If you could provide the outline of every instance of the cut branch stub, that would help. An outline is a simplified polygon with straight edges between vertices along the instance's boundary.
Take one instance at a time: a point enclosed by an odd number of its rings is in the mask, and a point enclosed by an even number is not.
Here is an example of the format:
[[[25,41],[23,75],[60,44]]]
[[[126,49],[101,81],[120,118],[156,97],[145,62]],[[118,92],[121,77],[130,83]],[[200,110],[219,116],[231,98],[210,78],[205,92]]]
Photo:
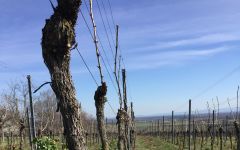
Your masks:
[[[94,96],[96,109],[97,123],[98,129],[100,136],[102,145],[102,149],[105,150],[109,150],[109,146],[106,132],[106,128],[104,120],[105,119],[104,114],[104,105],[106,101],[106,98],[105,98],[107,91],[107,87],[105,82],[103,82],[101,86],[98,87],[96,91]]]

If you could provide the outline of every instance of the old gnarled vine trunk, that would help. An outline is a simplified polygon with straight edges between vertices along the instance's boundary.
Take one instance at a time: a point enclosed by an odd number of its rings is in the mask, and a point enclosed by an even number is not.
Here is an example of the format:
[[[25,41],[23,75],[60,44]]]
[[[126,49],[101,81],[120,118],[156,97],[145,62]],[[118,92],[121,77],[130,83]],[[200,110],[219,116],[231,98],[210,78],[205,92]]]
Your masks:
[[[105,98],[107,91],[107,87],[105,82],[100,86],[98,87],[96,91],[94,96],[96,109],[97,122],[98,130],[100,135],[102,146],[102,150],[109,150],[109,146],[106,132],[106,127],[104,121],[104,105],[106,101],[106,98]]]
[[[77,20],[79,8],[81,4],[81,0],[58,0],[58,6],[54,10],[54,14],[50,18],[46,20],[46,24],[42,30],[42,53],[45,63],[49,70],[51,77],[52,82],[51,86],[59,100],[60,113],[61,112],[63,119],[64,130],[64,134],[66,138],[68,149],[73,150],[85,150],[86,148],[84,137],[84,133],[81,120],[80,113],[81,113],[79,105],[76,98],[75,91],[69,68],[71,47],[75,44],[75,30],[74,28]]]
[[[116,117],[118,129],[118,141],[117,146],[118,144],[118,150],[123,150],[127,147],[126,142],[125,134],[124,130],[124,126],[126,115],[126,114],[125,110],[121,109],[118,109],[118,112]]]

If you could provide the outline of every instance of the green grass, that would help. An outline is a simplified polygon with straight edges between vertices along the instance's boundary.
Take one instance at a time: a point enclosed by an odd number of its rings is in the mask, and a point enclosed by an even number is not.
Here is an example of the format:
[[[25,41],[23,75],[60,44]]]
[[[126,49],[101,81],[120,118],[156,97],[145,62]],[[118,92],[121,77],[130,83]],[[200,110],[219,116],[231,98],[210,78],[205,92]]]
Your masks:
[[[169,142],[163,140],[158,137],[146,136],[142,136],[138,135],[136,141],[136,150],[178,150],[180,146],[181,147],[182,143],[182,139],[180,138],[178,139],[179,143],[181,140],[181,144],[179,145],[174,145]],[[211,145],[210,143],[211,141],[209,137],[208,140],[204,139],[202,150],[209,150],[211,149]],[[89,141],[88,143],[88,149],[91,150],[100,150],[100,144],[95,143],[90,145]],[[112,150],[117,150],[117,142],[115,138],[115,140],[109,142],[110,148]],[[226,150],[231,149],[229,138],[225,144],[224,142],[223,149]],[[4,150],[7,149],[7,141],[0,143],[0,150]],[[196,149],[201,149],[200,147],[201,143],[201,139],[199,138],[197,138],[196,143]],[[214,146],[214,150],[218,150],[220,146],[217,141],[217,137],[215,140]],[[29,150],[28,138],[27,140],[25,144],[24,142],[24,150]],[[17,138],[16,140],[15,138],[13,146],[14,144],[16,147],[17,150],[19,146],[19,142]],[[62,141],[58,140],[57,145],[59,150],[63,149],[62,148],[61,142]],[[233,139],[233,150],[236,149],[236,142],[234,136]],[[187,150],[187,138],[186,141],[184,150]],[[191,145],[193,149],[193,140],[191,144]],[[55,137],[56,140],[58,137]]]
[[[155,137],[145,136],[137,136],[136,145],[136,150],[176,150],[179,148],[176,146],[171,144],[161,140],[161,139]],[[113,141],[111,141],[109,145],[110,145],[110,150],[117,150],[117,141],[115,140]],[[89,146],[88,149],[91,150],[100,150],[100,145],[94,144],[96,145]]]
[[[139,136],[137,137],[136,146],[136,150],[176,150],[179,148],[176,146],[171,144],[164,141],[160,139],[155,137],[145,136]]]

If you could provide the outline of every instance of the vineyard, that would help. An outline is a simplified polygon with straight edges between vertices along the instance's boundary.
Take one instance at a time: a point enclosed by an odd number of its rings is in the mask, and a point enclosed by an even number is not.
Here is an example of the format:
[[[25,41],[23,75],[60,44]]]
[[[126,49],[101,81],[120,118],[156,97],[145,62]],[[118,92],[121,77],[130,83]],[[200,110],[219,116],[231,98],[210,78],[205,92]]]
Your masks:
[[[148,117],[138,117],[131,121],[131,132],[135,132],[130,135],[130,142],[134,149],[178,149],[182,150],[187,149],[211,149],[215,150],[220,149],[220,150],[229,149],[238,149],[239,136],[239,127],[237,115],[237,112],[222,112],[218,109],[210,111],[210,107],[207,113],[200,113],[196,111],[189,110],[189,114],[185,113],[176,114],[175,116],[173,110],[171,115]],[[38,99],[43,99],[36,102],[35,107],[36,116],[35,120],[37,132],[36,135],[38,140],[42,140],[44,144],[47,141],[49,148],[47,149],[55,149],[51,144],[58,149],[67,149],[66,140],[64,136],[61,114],[54,111],[57,109],[54,103],[54,94],[49,91],[44,91]],[[30,124],[31,120],[27,114],[26,116],[26,120],[16,124],[13,128],[7,125],[12,123],[13,119],[17,119],[17,115],[22,116],[14,111],[1,109],[2,113],[1,120],[4,120],[3,125],[1,139],[1,149],[30,149],[35,144],[29,141],[33,138],[30,133],[33,131]],[[82,118],[84,121],[83,127],[85,132],[84,137],[86,144],[89,149],[100,149],[101,145],[101,138],[98,131],[97,120],[85,113],[82,113]],[[105,119],[106,134],[109,144],[109,149],[118,149],[117,143],[119,136],[117,121],[116,119],[109,119]],[[189,102],[189,108],[191,108],[191,99]],[[39,105],[43,106],[40,110]]]
[[[191,110],[192,104],[191,100],[189,100],[189,108],[188,113],[178,113],[175,115],[173,110],[171,115],[148,117],[139,117],[135,118],[133,110],[133,104],[131,103],[130,111],[131,119],[128,124],[130,132],[129,137],[129,141],[132,149],[195,149],[238,149],[239,136],[238,111],[233,111],[228,98],[229,111],[219,109],[219,101],[217,107],[210,108],[209,103],[207,103],[207,111],[200,113],[196,109],[195,111]],[[31,105],[31,79],[30,76],[27,77],[28,85],[22,81],[9,86],[10,92],[5,94],[4,97],[9,107],[2,107],[1,110],[1,134],[1,149],[34,149],[34,142],[29,142],[33,140],[40,145],[42,139],[42,144],[48,143],[49,149],[66,149],[67,145],[64,133],[64,127],[62,123],[62,117],[59,113],[55,101],[57,101],[55,95],[51,90],[43,91],[36,98],[34,95],[34,99],[39,99],[34,103],[34,108],[35,117],[30,117],[31,115],[27,106],[27,95],[30,95],[30,107]],[[82,112],[81,117],[83,121],[84,139],[89,149],[99,149],[101,146],[101,137],[98,126],[98,120],[84,112]],[[110,149],[118,149],[119,131],[118,120],[111,118],[105,118],[103,124],[105,124],[106,134]],[[22,109],[20,108],[22,104],[27,109]],[[32,124],[32,119],[34,119],[35,124]],[[237,91],[237,102],[238,100],[238,89]],[[36,92],[39,88],[33,92]]]
[[[2,1],[0,5],[0,25],[0,47],[5,50],[0,52],[0,150],[240,150],[239,79],[239,47],[240,35],[237,31],[239,27],[239,10],[237,2],[213,1],[200,2],[186,1],[179,2],[153,1],[139,0],[138,2],[130,1],[96,0],[49,0],[33,2],[28,0],[17,2]],[[217,79],[224,74],[223,78]]]

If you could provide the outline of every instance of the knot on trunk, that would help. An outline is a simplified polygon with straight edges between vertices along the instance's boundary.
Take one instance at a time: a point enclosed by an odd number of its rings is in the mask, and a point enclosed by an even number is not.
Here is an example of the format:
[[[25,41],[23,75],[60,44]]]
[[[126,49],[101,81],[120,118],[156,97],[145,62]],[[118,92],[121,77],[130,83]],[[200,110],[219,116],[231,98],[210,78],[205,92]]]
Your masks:
[[[106,101],[105,102],[105,98],[107,91],[107,87],[105,82],[103,82],[101,86],[98,86],[97,90],[95,92],[94,98],[96,103],[105,103]]]
[[[64,54],[67,54],[70,49],[75,43],[75,39],[74,26],[68,21],[64,19],[62,19],[62,21],[60,16],[53,16],[51,20],[47,22],[45,26],[42,30],[43,34],[42,40],[43,52],[45,55],[49,53],[49,51],[53,53],[53,55],[57,55],[64,56]]]
[[[129,117],[127,113],[124,109],[118,109],[118,112],[116,117],[117,121],[117,123],[120,123],[129,121],[130,118]]]

